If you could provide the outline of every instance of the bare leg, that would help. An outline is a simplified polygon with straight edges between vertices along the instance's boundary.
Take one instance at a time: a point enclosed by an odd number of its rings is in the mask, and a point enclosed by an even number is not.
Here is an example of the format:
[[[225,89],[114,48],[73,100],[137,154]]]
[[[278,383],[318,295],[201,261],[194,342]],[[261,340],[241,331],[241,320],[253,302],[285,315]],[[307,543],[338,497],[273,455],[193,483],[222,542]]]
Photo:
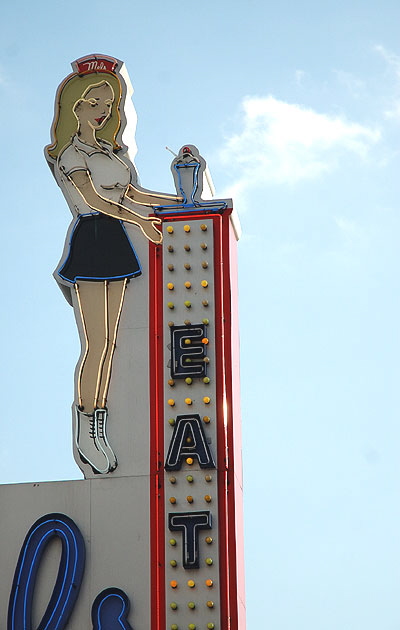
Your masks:
[[[76,300],[79,313],[83,351],[77,373],[77,385],[78,403],[81,408],[88,410],[105,407],[109,388],[113,355],[115,350],[118,327],[127,283],[126,279],[121,281],[107,282],[82,282],[76,286]]]
[[[106,428],[108,414],[106,404],[111,374],[112,361],[115,348],[118,329],[127,282],[126,280],[111,282],[82,282],[75,286],[74,305],[79,327],[82,345],[81,357],[76,370],[76,387],[78,403],[75,431],[75,445],[80,458],[91,465],[94,471],[98,473],[110,472],[117,467],[117,459],[108,441]]]
[[[108,324],[109,340],[106,352],[103,359],[103,366],[97,394],[97,406],[103,409],[106,405],[111,375],[112,362],[116,344],[119,323],[127,284],[127,280],[120,281],[115,281],[108,284]]]
[[[77,367],[76,378],[76,389],[79,407],[90,414],[96,408],[98,395],[99,384],[105,356],[108,350],[109,336],[108,311],[107,305],[108,299],[108,291],[107,282],[93,282],[83,281],[75,285],[76,297],[73,304],[78,312],[76,314],[81,335],[82,351],[80,362]]]

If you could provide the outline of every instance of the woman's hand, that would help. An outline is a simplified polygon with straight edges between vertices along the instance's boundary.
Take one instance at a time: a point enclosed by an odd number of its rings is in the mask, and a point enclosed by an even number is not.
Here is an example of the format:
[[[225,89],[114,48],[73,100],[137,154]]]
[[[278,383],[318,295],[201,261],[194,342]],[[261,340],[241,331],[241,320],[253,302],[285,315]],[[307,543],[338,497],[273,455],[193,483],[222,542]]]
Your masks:
[[[143,221],[141,221],[140,226],[144,234],[148,239],[157,244],[162,243],[162,234],[156,226],[161,224],[162,222],[160,218],[148,217],[142,217]]]

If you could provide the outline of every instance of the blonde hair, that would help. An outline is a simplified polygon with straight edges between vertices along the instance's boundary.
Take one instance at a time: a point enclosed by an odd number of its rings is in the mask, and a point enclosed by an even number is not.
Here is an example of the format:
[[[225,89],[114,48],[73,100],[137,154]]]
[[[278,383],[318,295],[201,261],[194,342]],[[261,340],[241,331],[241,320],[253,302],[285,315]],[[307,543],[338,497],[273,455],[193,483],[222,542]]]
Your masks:
[[[122,88],[119,78],[111,73],[103,72],[101,73],[91,73],[87,75],[80,75],[75,73],[66,78],[60,86],[56,95],[55,113],[51,131],[53,143],[47,146],[45,150],[49,157],[55,160],[65,147],[70,144],[72,139],[78,128],[78,122],[74,111],[76,106],[92,88],[107,83],[112,89],[114,93],[114,101],[112,106],[110,120],[95,134],[100,138],[111,143],[116,151],[122,148],[116,140],[121,124],[121,120],[119,107],[122,95]]]

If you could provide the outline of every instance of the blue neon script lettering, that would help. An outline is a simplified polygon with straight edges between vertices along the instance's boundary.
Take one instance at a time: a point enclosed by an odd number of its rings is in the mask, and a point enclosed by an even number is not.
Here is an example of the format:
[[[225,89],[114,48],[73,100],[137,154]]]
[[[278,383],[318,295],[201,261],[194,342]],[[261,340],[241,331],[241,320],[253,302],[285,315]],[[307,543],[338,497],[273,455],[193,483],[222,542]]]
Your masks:
[[[117,588],[110,588],[101,592],[94,601],[92,608],[92,618],[93,630],[133,630],[127,619],[129,611],[130,605],[129,599],[123,591]]]
[[[21,549],[14,577],[9,604],[7,630],[32,630],[32,605],[36,578],[42,557],[49,542],[55,538],[61,539],[62,551],[58,573],[52,594],[48,605],[37,630],[61,630],[65,628],[79,594],[85,566],[85,545],[83,537],[79,529],[72,519],[62,514],[52,513],[39,518],[29,530]]]

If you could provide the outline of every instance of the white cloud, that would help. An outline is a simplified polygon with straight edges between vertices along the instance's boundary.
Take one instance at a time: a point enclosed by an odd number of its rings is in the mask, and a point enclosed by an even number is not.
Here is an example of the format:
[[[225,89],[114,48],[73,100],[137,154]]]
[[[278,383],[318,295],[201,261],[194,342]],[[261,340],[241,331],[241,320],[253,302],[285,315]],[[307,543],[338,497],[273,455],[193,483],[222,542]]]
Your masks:
[[[303,84],[303,81],[306,75],[306,74],[303,70],[299,69],[295,71],[295,80],[297,85],[300,86]]]
[[[250,188],[268,184],[295,184],[303,180],[314,179],[336,168],[344,153],[350,153],[363,160],[367,155],[372,145],[380,140],[380,131],[348,121],[341,117],[322,114],[297,104],[292,104],[279,100],[272,96],[265,97],[246,97],[242,104],[242,131],[227,138],[220,152],[221,160],[231,171],[235,178],[235,182],[228,192],[236,197]]]
[[[389,66],[393,69],[399,79],[400,79],[400,57],[395,54],[390,52],[386,48],[381,45],[376,45],[374,48],[385,60]]]
[[[366,243],[367,238],[367,234],[365,228],[356,223],[354,220],[350,220],[342,216],[335,216],[334,220],[338,228],[346,243],[352,246],[358,244],[358,245]]]
[[[393,103],[392,107],[389,109],[384,111],[384,114],[386,118],[391,119],[400,119],[400,100],[397,100],[399,101]]]
[[[352,74],[352,73],[341,70],[333,70],[339,83],[347,89],[347,90],[353,97],[358,98],[364,93],[365,89],[365,82],[360,79]]]
[[[400,57],[397,55],[389,51],[381,45],[377,45],[373,48],[382,56],[382,58],[386,61],[387,65],[391,72],[395,72],[394,73],[398,81],[400,81]],[[400,99],[397,95],[392,101],[390,108],[385,111],[384,114],[387,119],[395,119],[400,120]],[[398,93],[399,83],[398,83],[396,87]]]

